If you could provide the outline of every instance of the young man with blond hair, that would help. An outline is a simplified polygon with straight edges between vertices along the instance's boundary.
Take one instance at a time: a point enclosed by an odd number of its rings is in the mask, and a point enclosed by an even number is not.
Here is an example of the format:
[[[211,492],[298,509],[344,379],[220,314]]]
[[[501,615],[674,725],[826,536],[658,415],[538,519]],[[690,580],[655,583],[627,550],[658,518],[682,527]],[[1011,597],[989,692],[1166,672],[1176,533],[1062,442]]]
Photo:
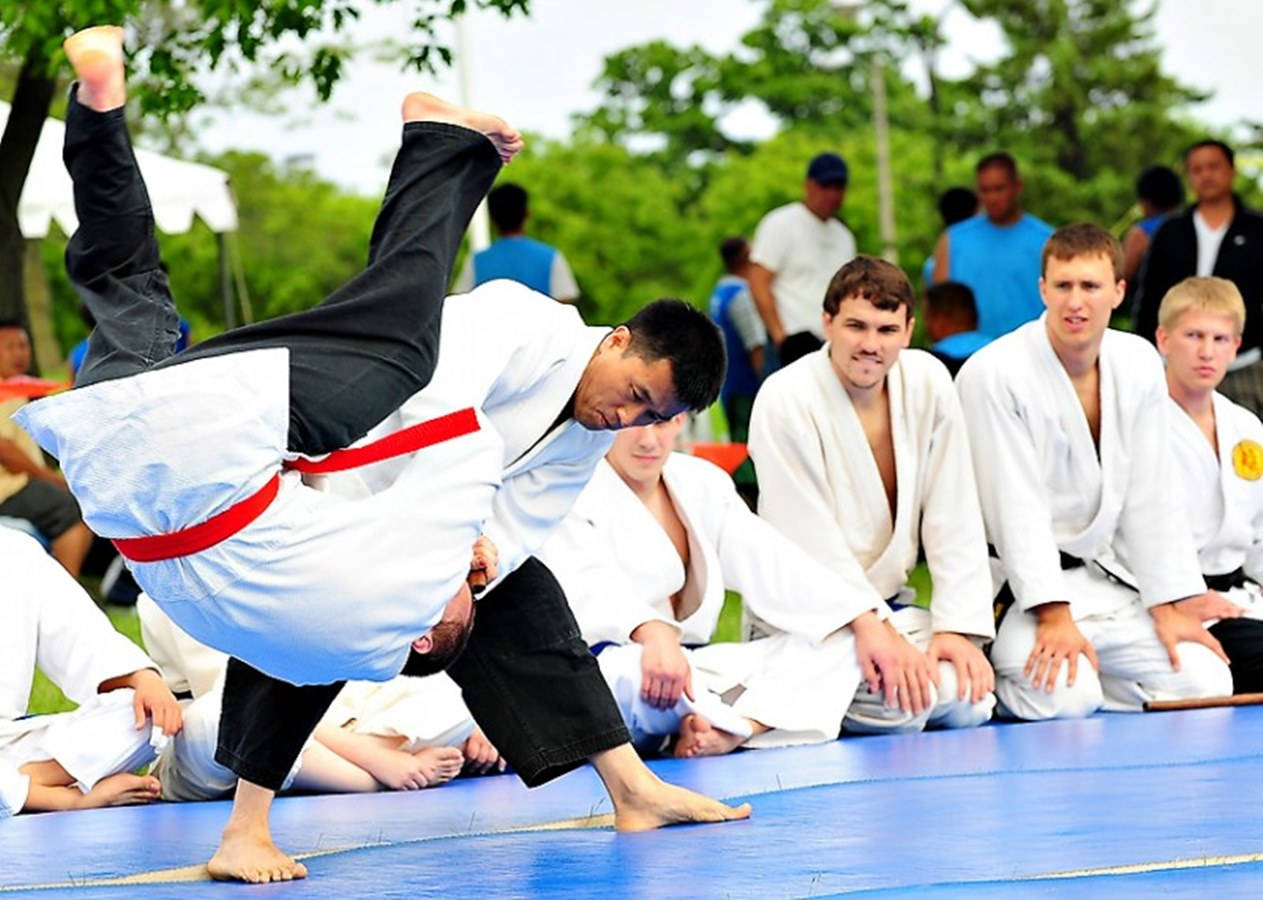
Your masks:
[[[1169,411],[1160,359],[1141,338],[1108,329],[1110,314],[1124,299],[1121,246],[1113,236],[1096,225],[1076,224],[1057,230],[1044,247],[1039,288],[1046,310],[1043,316],[980,350],[963,367],[956,382],[968,424],[988,536],[1006,580],[998,605],[1007,604],[991,654],[1002,712],[1022,720],[1087,716],[1098,709],[1139,710],[1146,700],[1197,698],[1231,693],[1231,677],[1220,645],[1203,627],[1197,606],[1209,600],[1178,500],[1170,490]]]
[[[1205,581],[1212,590],[1198,612],[1229,657],[1236,693],[1263,691],[1263,574],[1263,424],[1256,415],[1217,392],[1241,345],[1246,312],[1241,293],[1233,282],[1219,277],[1190,277],[1176,284],[1162,299],[1158,312],[1157,345],[1166,360],[1166,377],[1171,403],[1171,441],[1175,473]]]

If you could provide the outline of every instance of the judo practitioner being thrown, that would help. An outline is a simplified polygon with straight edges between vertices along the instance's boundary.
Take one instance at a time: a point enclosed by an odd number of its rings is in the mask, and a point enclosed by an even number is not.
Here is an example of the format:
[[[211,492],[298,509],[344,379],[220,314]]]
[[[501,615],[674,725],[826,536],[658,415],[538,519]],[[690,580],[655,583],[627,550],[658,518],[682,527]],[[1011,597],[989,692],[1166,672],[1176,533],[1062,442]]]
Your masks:
[[[458,655],[473,626],[472,600],[463,579],[472,565],[496,577],[496,548],[478,537],[499,504],[522,508],[550,483],[526,477],[507,500],[501,486],[512,429],[489,418],[532,389],[532,380],[495,379],[478,405],[443,407],[454,388],[423,392],[436,368],[446,285],[463,230],[498,171],[521,147],[520,135],[500,119],[414,93],[403,101],[404,133],[363,272],[312,310],[229,332],[173,358],[178,320],[154,241],[152,212],[125,130],[121,29],[98,28],[71,37],[66,48],[79,79],[68,108],[64,157],[74,184],[80,226],[67,249],[67,270],[97,320],[76,390],[25,409],[21,422],[59,460],[93,530],[116,541],[144,589],[191,635],[231,654],[218,758],[240,775],[233,813],[209,870],[214,877],[266,882],[305,876],[305,868],[273,846],[266,821],[271,800],[307,736],[347,677],[374,679],[439,670]],[[742,817],[750,813],[662,783],[639,762],[594,660],[569,647],[581,643],[563,600],[544,607],[482,617],[471,646],[485,675],[452,671],[488,736],[531,786],[590,760],[608,788],[622,830]],[[683,402],[683,363],[644,358],[631,348],[635,327],[621,327],[586,349],[569,405],[546,420],[523,456],[542,455],[558,442],[540,437],[572,422],[597,430],[654,420],[712,399],[722,376],[722,345],[712,332],[718,355],[691,348],[715,363],[714,386]],[[371,497],[350,501],[307,488],[283,462],[312,472],[343,450],[402,407],[425,413],[401,438],[413,455],[392,485]],[[541,575],[524,564],[515,575],[529,588]],[[495,607],[533,591],[503,592]],[[539,717],[524,734],[522,709]],[[482,329],[500,322],[490,305]]]

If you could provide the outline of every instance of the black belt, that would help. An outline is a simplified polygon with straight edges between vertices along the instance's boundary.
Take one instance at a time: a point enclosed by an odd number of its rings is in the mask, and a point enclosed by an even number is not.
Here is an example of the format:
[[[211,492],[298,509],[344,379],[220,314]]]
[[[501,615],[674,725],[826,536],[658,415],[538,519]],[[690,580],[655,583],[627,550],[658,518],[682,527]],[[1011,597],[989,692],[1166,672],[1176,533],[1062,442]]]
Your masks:
[[[1002,585],[993,602],[993,613],[997,627],[1016,600],[1007,579]],[[1086,561],[1063,551],[1059,551],[1059,564],[1062,571],[1068,571],[1087,567]],[[1102,568],[1102,572],[1110,579],[1124,586],[1132,587]],[[998,559],[998,554],[993,544],[988,544],[988,550],[991,557]]]
[[[1238,568],[1232,572],[1215,575],[1202,575],[1208,589],[1223,592],[1236,588],[1242,588],[1252,581],[1246,577],[1243,568]]]

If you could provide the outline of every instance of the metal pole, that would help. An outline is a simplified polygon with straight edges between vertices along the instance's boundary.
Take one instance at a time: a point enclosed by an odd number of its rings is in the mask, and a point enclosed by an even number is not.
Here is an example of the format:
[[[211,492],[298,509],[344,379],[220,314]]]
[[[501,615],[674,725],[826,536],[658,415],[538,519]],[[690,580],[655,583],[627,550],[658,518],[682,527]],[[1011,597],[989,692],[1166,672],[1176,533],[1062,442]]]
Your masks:
[[[875,130],[880,233],[883,243],[883,258],[895,265],[898,261],[892,171],[890,154],[886,91],[884,81],[884,67],[879,53],[872,56],[870,73],[872,84],[874,126]]]
[[[221,295],[226,329],[233,329],[236,325],[235,308],[227,255],[226,238],[224,233],[217,232],[216,237],[219,259],[219,275]]]

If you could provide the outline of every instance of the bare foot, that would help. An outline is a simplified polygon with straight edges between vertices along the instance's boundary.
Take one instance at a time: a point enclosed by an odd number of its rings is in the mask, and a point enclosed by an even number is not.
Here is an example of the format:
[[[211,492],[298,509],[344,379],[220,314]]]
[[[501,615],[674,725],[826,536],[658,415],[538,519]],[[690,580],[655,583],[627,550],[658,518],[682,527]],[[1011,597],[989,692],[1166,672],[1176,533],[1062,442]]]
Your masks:
[[[213,879],[221,881],[242,881],[252,883],[263,883],[306,878],[307,871],[304,865],[283,853],[274,845],[268,832],[234,829],[230,827],[225,830],[219,847],[207,865],[208,871]]]
[[[458,125],[483,133],[493,144],[506,165],[525,146],[521,134],[497,116],[457,106],[428,93],[415,92],[407,95],[403,101],[402,114],[404,122],[433,121]]]
[[[654,776],[647,786],[634,792],[617,804],[615,814],[615,829],[621,831],[641,831],[681,824],[714,823],[749,818],[752,807],[747,803],[734,808],[716,800],[664,782]]]
[[[719,755],[730,753],[745,742],[745,737],[715,728],[706,718],[694,713],[686,716],[681,722],[674,755],[678,757],[689,757]]]
[[[96,808],[112,806],[147,804],[159,800],[161,787],[158,779],[151,776],[139,776],[128,773],[120,773],[100,780],[78,803],[79,808]]]
[[[78,31],[63,42],[63,48],[80,82],[78,96],[79,102],[98,112],[104,112],[123,106],[126,99],[123,57],[123,28],[116,26],[96,26]]]
[[[464,764],[464,756],[460,748],[448,747],[429,747],[419,749],[411,754],[416,761],[420,763],[426,776],[426,787],[433,787],[451,780],[460,773]]]

